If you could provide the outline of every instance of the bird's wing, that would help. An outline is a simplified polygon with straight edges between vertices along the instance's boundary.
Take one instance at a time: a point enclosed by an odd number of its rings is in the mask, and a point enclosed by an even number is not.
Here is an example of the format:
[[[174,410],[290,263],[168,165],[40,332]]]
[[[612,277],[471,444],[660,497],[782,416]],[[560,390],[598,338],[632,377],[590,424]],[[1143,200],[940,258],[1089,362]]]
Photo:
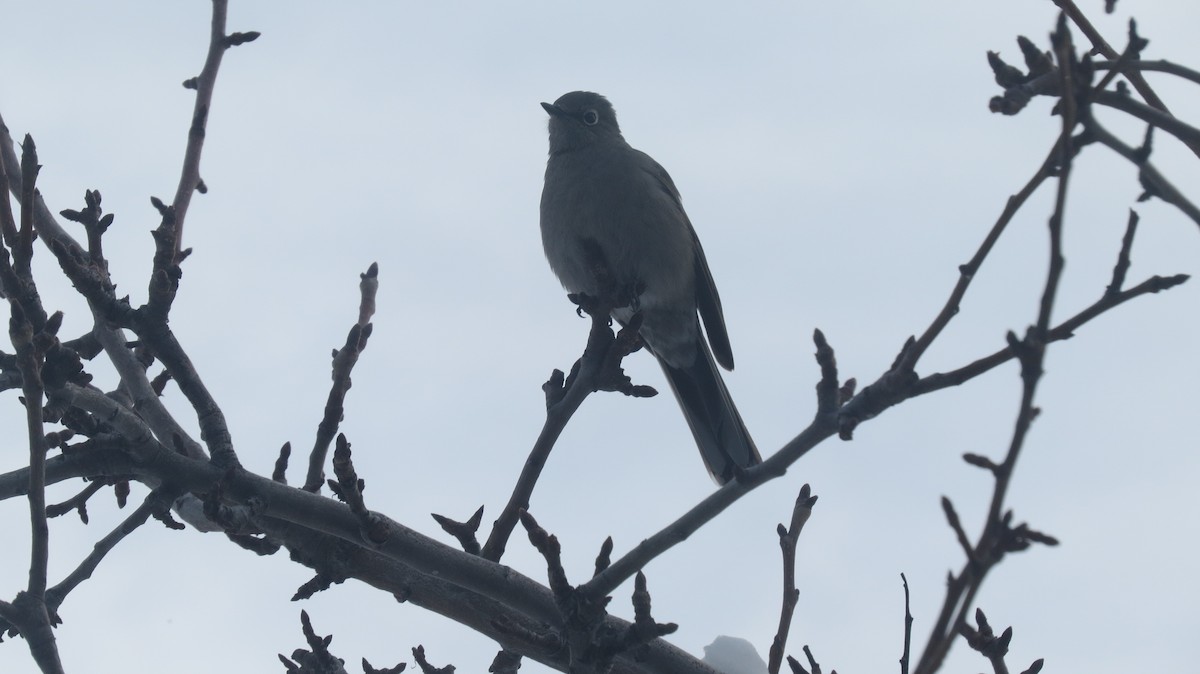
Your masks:
[[[700,242],[689,221],[688,226],[694,242],[696,259],[695,264],[698,309],[705,325],[711,348],[718,363],[728,370],[734,369],[734,360],[719,295]]]
[[[695,283],[699,313],[704,323],[711,348],[717,362],[723,367],[729,370],[734,369],[734,360],[719,295],[699,239],[683,207],[680,194],[667,171],[650,156],[635,150],[643,159],[649,173],[655,177],[663,191],[669,195],[681,214],[686,225],[693,244],[694,255]]]

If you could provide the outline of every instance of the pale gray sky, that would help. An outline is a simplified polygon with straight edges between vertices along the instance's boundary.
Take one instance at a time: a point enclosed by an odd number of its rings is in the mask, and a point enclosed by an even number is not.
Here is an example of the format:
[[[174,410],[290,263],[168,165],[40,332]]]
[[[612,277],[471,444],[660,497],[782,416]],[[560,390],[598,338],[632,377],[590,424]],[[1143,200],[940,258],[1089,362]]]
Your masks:
[[[377,260],[381,283],[374,335],[355,373],[344,424],[371,507],[442,540],[430,511],[462,519],[483,503],[486,523],[499,511],[543,420],[542,381],[579,355],[587,332],[544,262],[536,220],[546,147],[544,102],[576,88],[601,92],[613,101],[627,139],[670,170],[707,252],[722,297],[738,367],[726,380],[764,455],[788,440],[811,418],[817,374],[809,335],[819,326],[834,345],[843,374],[868,383],[886,368],[905,339],[927,325],[1008,197],[1032,175],[1060,128],[1044,99],[1014,119],[988,113],[993,85],[986,49],[1019,64],[1018,33],[1044,46],[1056,12],[1050,0],[689,3],[274,3],[232,1],[229,30],[262,30],[262,39],[227,54],[215,97],[202,171],[211,192],[193,200],[184,243],[193,248],[171,323],[227,414],[243,464],[267,473],[283,441],[309,446],[329,387],[329,355],[356,316],[358,273]],[[1012,668],[1045,656],[1048,671],[1182,671],[1195,665],[1198,511],[1192,492],[1200,472],[1194,429],[1198,288],[1193,284],[1122,307],[1049,351],[1036,422],[1008,501],[1018,517],[1063,542],[1011,557],[995,571],[978,599],[994,625],[1013,625]],[[823,666],[845,672],[890,671],[902,651],[902,571],[909,576],[918,652],[936,616],[947,571],[963,560],[938,500],[951,496],[973,537],[982,522],[992,481],[957,458],[966,450],[999,458],[1008,444],[1020,392],[1013,363],[965,386],[908,403],[861,427],[852,443],[830,442],[647,568],[656,619],[681,623],[671,641],[696,654],[719,633],[751,639],[765,656],[778,617],[780,564],[774,524],[787,519],[798,487],[808,481],[821,499],[800,543],[800,598],[790,651],[809,643]],[[105,244],[123,291],[143,300],[156,218],[148,197],[173,195],[193,98],[179,83],[198,72],[207,43],[209,2],[191,2],[15,3],[4,9],[0,109],[15,135],[34,134],[44,166],[39,184],[53,210],[80,207],[84,189],[99,188],[117,220]],[[274,655],[303,645],[297,614],[304,607],[343,659],[393,665],[422,643],[432,663],[485,672],[497,647],[463,628],[351,581],[297,605],[287,599],[311,574],[281,555],[259,559],[218,537],[148,525],[131,536],[63,606],[59,640],[68,671],[264,672],[280,669]],[[634,379],[665,390],[652,401],[600,395],[588,400],[551,457],[531,510],[563,542],[568,574],[582,582],[605,535],[624,552],[712,490],[680,414],[650,356],[636,354],[626,364]],[[1044,189],[1013,224],[921,372],[952,368],[993,350],[1033,320],[1044,274],[1051,189]],[[1085,149],[1076,168],[1066,225],[1067,268],[1056,316],[1069,316],[1103,292],[1137,186],[1134,168],[1099,147]],[[1123,0],[1112,17],[1091,0],[1083,4],[1111,42],[1122,45],[1130,12],[1151,44],[1144,56],[1200,65],[1198,4]],[[1129,278],[1200,271],[1197,228],[1160,201],[1135,205],[1143,217]],[[52,522],[52,580],[66,574],[124,514],[100,497],[87,527],[71,516]],[[1182,189],[1194,188],[1195,160],[1160,134],[1154,160]],[[89,316],[64,282],[41,287],[48,307],[66,310],[66,335],[86,330]],[[1160,76],[1151,80],[1179,116],[1197,122],[1197,91]],[[0,596],[11,598],[25,582],[26,551],[0,555]],[[25,540],[24,501],[0,502],[6,540]],[[0,672],[33,671],[24,642],[0,644]],[[543,580],[541,560],[520,538],[504,561]],[[959,643],[945,671],[982,671],[987,662]],[[23,465],[26,451],[15,437],[0,457],[2,471]],[[8,429],[20,422],[15,392],[0,399]],[[1111,126],[1136,144],[1142,128],[1114,120]],[[612,611],[629,616],[629,588],[621,588]],[[57,269],[46,252],[38,251],[44,279]],[[58,501],[81,486],[56,487]]]

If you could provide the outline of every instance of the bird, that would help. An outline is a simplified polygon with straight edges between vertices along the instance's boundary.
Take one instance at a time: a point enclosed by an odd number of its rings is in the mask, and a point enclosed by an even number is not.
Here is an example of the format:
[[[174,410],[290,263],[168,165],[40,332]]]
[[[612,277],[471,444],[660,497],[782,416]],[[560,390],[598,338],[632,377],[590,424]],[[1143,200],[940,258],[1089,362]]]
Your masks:
[[[623,137],[612,104],[601,94],[576,90],[542,106],[549,115],[549,153],[540,205],[540,226],[544,251],[551,268],[567,292],[597,298],[613,292],[624,293],[628,302],[611,313],[624,326],[639,312],[641,316],[639,335],[647,350],[657,359],[687,421],[708,472],[720,486],[730,481],[742,470],[761,463],[761,457],[733,401],[716,364],[732,371],[734,362],[720,298],[699,239],[683,207],[680,194],[668,172],[650,156],[630,146]],[[703,319],[707,340],[700,328]]]

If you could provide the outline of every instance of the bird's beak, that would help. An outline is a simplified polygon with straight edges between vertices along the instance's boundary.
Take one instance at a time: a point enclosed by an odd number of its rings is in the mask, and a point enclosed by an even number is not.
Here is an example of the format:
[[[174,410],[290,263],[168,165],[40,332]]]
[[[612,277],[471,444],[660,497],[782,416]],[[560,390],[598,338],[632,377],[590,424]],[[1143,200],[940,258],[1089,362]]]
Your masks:
[[[565,113],[562,109],[555,105],[543,102],[540,105],[544,108],[549,115],[553,117],[559,117]]]

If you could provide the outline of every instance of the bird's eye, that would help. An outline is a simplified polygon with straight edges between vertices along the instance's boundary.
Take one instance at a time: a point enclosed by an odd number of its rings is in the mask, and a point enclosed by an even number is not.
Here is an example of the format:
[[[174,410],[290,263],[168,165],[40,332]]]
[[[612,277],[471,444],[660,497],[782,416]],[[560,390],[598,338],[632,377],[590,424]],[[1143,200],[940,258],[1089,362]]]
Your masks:
[[[582,118],[586,125],[593,126],[597,124],[599,120],[598,113],[594,110],[588,110],[583,113]]]

